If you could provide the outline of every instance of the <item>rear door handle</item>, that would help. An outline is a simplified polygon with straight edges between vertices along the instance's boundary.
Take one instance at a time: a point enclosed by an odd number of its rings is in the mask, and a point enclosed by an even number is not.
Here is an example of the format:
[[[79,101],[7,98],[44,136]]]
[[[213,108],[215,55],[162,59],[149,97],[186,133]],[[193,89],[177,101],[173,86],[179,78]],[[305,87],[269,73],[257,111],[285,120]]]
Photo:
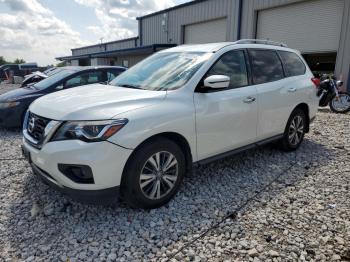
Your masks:
[[[249,103],[247,104],[252,103],[256,101],[256,98],[252,97],[248,97],[242,101],[245,103]]]
[[[289,87],[288,92],[296,92],[297,90],[297,88],[290,88]]]

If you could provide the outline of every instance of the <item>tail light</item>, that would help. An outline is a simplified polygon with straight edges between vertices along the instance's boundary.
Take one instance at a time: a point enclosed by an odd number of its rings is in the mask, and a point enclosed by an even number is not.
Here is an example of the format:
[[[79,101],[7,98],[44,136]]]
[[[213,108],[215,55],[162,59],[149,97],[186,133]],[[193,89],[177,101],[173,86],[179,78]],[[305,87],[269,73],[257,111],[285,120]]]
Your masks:
[[[314,78],[316,77],[312,78],[311,80],[316,87],[319,87],[321,82],[319,78]]]

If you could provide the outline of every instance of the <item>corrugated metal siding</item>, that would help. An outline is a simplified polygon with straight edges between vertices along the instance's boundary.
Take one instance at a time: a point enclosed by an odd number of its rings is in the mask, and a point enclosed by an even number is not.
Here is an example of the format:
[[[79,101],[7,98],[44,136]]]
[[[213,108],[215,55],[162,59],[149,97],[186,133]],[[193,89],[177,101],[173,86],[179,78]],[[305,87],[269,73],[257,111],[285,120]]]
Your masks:
[[[164,34],[163,29],[161,25],[163,15],[156,15],[158,16],[151,17],[140,21],[142,24],[142,39],[143,45],[148,45],[154,43],[167,43],[167,37],[165,33]]]
[[[92,58],[90,62],[91,64],[91,66],[98,66],[99,65],[98,61],[99,63],[98,58]]]
[[[96,61],[94,65],[111,65],[111,60],[113,60],[113,58],[92,58],[91,61],[91,65],[93,65],[93,60],[95,60]]]
[[[129,68],[133,66],[147,57],[149,56],[147,55],[134,55],[132,56],[118,56],[117,60],[115,61],[115,65],[118,66],[123,66],[122,62],[124,61],[122,60],[128,60],[129,64]]]
[[[241,38],[255,38],[256,24],[256,14],[257,10],[260,10],[279,6],[284,5],[290,4],[298,2],[305,1],[306,0],[243,0],[242,17]]]
[[[350,1],[346,0],[345,3],[343,14],[343,19],[342,28],[340,36],[340,41],[339,48],[337,56],[336,70],[335,70],[337,75],[342,77],[343,81],[344,79],[345,85],[343,86],[348,86],[350,82],[349,76],[350,72]],[[350,89],[347,90],[350,92]]]
[[[184,43],[187,44],[209,43],[222,42],[227,41],[227,26],[228,26],[226,17],[223,19],[219,19],[188,25],[185,26]]]
[[[79,60],[72,60],[70,63],[71,66],[79,66]]]
[[[100,46],[95,46],[89,47],[78,49],[73,49],[72,51],[72,55],[75,56],[84,55],[94,53],[101,52],[105,51],[105,46],[103,45],[98,45]]]
[[[344,8],[344,0],[319,0],[317,1],[308,1],[290,5],[262,10],[258,12],[257,29],[257,38],[262,39],[269,39],[275,41],[280,41],[285,43],[290,47],[299,50],[303,53],[322,52],[331,52],[338,51],[342,20],[342,15]]]
[[[140,21],[142,24],[142,29],[143,45],[146,45],[156,43],[170,43],[183,44],[183,27],[186,25],[202,22],[215,19],[227,17],[228,22],[227,35],[228,40],[232,41],[235,39],[236,31],[236,11],[238,7],[238,0],[209,0],[167,12],[167,18],[168,32],[165,31],[162,25],[162,21],[164,18],[164,14],[160,14],[150,17],[145,18]]]
[[[72,49],[72,54],[73,56],[78,55],[82,55],[95,53],[107,51],[111,51],[120,49],[124,49],[136,47],[137,43],[137,39],[133,38],[131,39],[127,39],[119,41],[104,43],[100,45],[90,46],[85,47],[76,49]]]
[[[256,38],[256,32],[257,14],[258,10],[266,9],[295,3],[305,1],[319,1],[317,0],[243,0],[242,21],[241,34],[242,38]],[[350,55],[350,20],[349,16],[350,2],[349,0],[345,0],[345,5],[344,10],[342,15],[343,19],[341,29],[340,41],[338,51],[336,67],[335,73],[339,76],[343,77],[344,81],[349,81],[347,76],[349,71]],[[333,14],[336,16],[342,14]],[[333,2],[333,0],[328,1]]]
[[[120,49],[124,49],[136,47],[135,43],[135,39],[131,39],[133,40],[128,40],[120,42],[118,42],[107,44],[107,48],[106,46],[107,51],[111,51]]]

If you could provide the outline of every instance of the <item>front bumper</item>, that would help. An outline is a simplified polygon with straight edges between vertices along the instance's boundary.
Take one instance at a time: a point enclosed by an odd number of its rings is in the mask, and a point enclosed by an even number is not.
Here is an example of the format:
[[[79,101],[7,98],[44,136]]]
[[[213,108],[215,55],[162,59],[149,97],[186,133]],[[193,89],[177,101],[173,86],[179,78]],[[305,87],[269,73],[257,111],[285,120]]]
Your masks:
[[[36,164],[31,163],[32,169],[34,174],[38,176],[43,182],[61,193],[70,197],[75,200],[83,203],[92,204],[103,204],[103,205],[115,203],[119,194],[119,186],[101,190],[78,190],[70,188],[60,185],[48,174],[35,165]]]
[[[120,185],[124,167],[132,151],[118,146],[108,142],[90,143],[86,143],[78,140],[51,142],[44,145],[40,150],[33,147],[23,139],[23,151],[29,152],[31,165],[35,174],[39,175],[43,180],[53,187],[77,200],[90,203],[91,202],[111,202],[107,199],[112,198],[117,199],[118,189]],[[94,182],[90,184],[83,184],[75,182],[59,171],[58,164],[84,165],[89,166],[92,171]]]

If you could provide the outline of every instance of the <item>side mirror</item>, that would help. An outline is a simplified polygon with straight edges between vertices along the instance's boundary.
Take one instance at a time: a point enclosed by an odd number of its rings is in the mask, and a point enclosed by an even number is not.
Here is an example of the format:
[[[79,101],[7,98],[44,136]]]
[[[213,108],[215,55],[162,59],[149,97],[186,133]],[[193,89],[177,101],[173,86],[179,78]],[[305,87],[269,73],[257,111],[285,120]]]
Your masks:
[[[57,86],[56,86],[55,90],[61,90],[65,87],[63,86],[65,85],[61,84]]]
[[[208,88],[217,89],[221,89],[228,88],[230,83],[230,77],[223,75],[214,75],[207,77],[204,81],[204,87]]]

